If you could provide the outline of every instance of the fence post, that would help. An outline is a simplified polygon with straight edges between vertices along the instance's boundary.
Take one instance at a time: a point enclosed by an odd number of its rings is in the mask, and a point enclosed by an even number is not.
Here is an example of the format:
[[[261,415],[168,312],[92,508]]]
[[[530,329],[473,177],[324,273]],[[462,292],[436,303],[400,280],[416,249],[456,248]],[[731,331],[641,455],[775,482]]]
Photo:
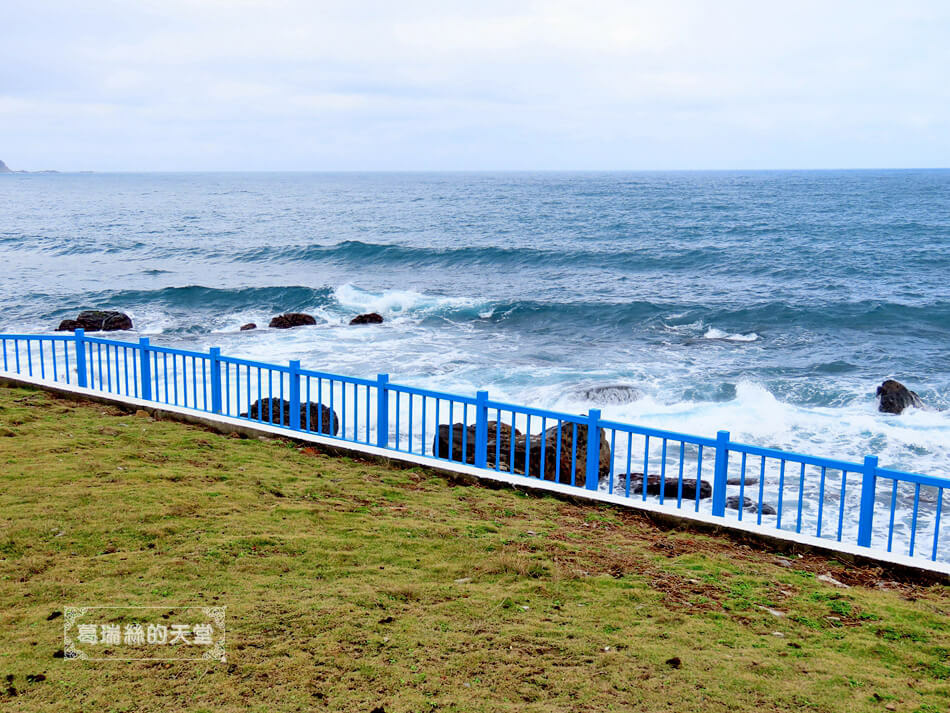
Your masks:
[[[601,411],[598,409],[590,409],[588,415],[587,441],[586,456],[586,474],[585,483],[586,489],[596,491],[599,486],[600,431],[599,421],[601,416]]]
[[[878,458],[874,456],[866,456],[864,463],[861,493],[857,545],[870,548],[871,543],[873,516],[875,500],[876,482],[876,472],[878,465]]]
[[[222,410],[221,378],[220,357],[220,348],[216,347],[209,348],[210,364],[210,368],[212,412],[220,414]]]
[[[378,374],[377,385],[377,446],[381,448],[387,448],[389,437],[388,410],[388,389],[387,384],[389,380],[388,374]]]
[[[712,515],[721,517],[725,515],[725,506],[728,472],[728,459],[730,435],[728,431],[721,431],[717,432],[717,441],[715,461],[714,479],[712,493]]]
[[[487,403],[489,396],[488,391],[478,391],[476,394],[476,418],[475,445],[474,466],[480,468],[485,468],[487,463],[487,435],[488,410]]]
[[[289,424],[291,429],[300,430],[301,424],[300,381],[300,360],[291,360],[289,363]]]
[[[80,387],[87,387],[87,373],[84,330],[83,328],[77,328],[74,333],[76,352],[77,385]]]
[[[151,367],[149,341],[148,337],[141,337],[140,341],[140,397],[144,400],[152,400],[152,390]]]

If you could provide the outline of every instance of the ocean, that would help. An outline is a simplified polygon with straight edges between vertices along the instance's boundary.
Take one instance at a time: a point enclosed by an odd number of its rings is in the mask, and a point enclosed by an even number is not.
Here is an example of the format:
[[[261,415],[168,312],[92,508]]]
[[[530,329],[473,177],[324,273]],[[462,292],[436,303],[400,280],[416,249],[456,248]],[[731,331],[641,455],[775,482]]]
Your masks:
[[[597,406],[611,419],[702,435],[729,429],[733,440],[850,460],[878,453],[882,465],[950,478],[950,170],[597,173],[198,173],[0,175],[0,331],[46,333],[84,308],[118,309],[131,315],[137,330],[114,337],[149,336],[153,342],[278,362],[299,358],[305,367],[365,377],[388,372],[392,381],[463,393],[485,388],[496,398],[577,413]],[[930,408],[893,416],[876,411],[875,388],[888,377],[914,388]],[[265,329],[270,317],[286,311],[309,312],[319,324],[286,331]],[[375,310],[386,318],[381,326],[348,326],[350,317]],[[253,321],[263,329],[241,333],[238,326]],[[598,393],[611,384],[632,388]]]

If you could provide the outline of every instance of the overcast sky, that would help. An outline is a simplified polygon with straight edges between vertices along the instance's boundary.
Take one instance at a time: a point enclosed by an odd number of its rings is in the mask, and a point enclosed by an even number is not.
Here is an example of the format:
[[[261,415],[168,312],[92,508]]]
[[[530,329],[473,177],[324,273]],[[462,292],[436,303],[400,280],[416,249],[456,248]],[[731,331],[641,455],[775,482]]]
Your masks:
[[[469,1],[169,0],[0,0],[4,33],[0,42],[0,157],[13,168],[123,170],[604,169],[950,167],[950,2],[943,0],[834,1],[708,0]]]

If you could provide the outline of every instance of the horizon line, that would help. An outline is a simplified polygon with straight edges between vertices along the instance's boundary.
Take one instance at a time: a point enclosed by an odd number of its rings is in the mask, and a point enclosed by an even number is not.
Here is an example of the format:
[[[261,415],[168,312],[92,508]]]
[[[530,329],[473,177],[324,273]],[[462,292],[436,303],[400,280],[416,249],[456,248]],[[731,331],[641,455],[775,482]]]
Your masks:
[[[950,171],[949,165],[932,167],[920,166],[838,167],[725,168],[415,168],[393,169],[371,168],[320,168],[310,169],[288,168],[219,169],[213,168],[185,169],[13,169],[0,175],[73,174],[135,174],[152,173],[156,174],[247,173],[298,173],[302,174],[331,173],[375,173],[384,174],[417,173],[479,173],[483,174],[514,173],[743,173],[786,172],[851,172],[874,171]]]

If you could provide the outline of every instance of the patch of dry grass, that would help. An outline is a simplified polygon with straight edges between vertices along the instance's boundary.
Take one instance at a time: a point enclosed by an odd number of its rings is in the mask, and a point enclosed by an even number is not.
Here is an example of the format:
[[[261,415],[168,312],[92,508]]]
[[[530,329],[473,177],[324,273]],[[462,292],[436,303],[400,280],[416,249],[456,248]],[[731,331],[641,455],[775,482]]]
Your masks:
[[[662,529],[638,514],[449,482],[431,473],[327,456],[283,442],[225,438],[191,426],[134,416],[112,407],[66,401],[38,391],[0,388],[0,476],[0,707],[11,710],[194,711],[622,711],[905,711],[942,713],[950,708],[950,627],[947,586],[893,582],[877,570],[853,568],[812,555],[788,559],[717,537]],[[228,606],[228,663],[79,662],[53,658],[62,643],[62,619],[46,619],[69,604],[173,605],[213,603]],[[815,579],[824,572],[853,587],[839,588]]]

